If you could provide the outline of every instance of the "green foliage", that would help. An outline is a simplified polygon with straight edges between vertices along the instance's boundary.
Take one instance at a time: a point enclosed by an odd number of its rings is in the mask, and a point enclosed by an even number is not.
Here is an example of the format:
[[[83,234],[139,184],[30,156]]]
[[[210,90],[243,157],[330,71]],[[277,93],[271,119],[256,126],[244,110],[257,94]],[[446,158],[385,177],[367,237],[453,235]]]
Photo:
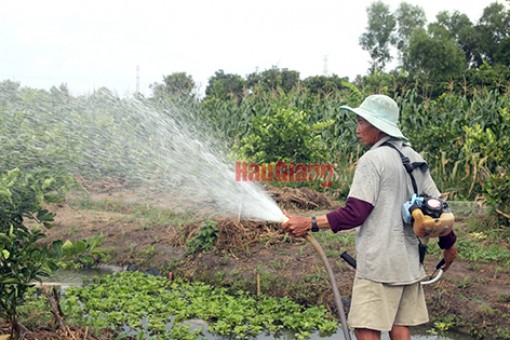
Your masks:
[[[505,68],[485,62],[480,69],[470,71],[463,80],[457,79],[447,82],[436,83],[409,77],[405,72],[395,73],[374,72],[370,75],[356,80],[357,84],[341,81],[335,76],[315,80],[338,87],[335,92],[320,92],[319,88],[296,87],[287,93],[281,90],[244,93],[242,97],[228,100],[212,96],[194,104],[200,116],[197,120],[214,129],[214,137],[225,142],[222,146],[248,160],[267,162],[286,160],[297,162],[326,162],[335,165],[334,189],[346,194],[355,163],[362,151],[355,135],[355,119],[349,112],[339,109],[342,104],[357,106],[370,93],[386,93],[396,98],[402,108],[401,125],[404,133],[428,161],[435,180],[442,191],[450,193],[449,197],[471,200],[484,195],[488,203],[505,214],[510,212],[504,197],[508,197],[508,161],[505,153],[510,142],[508,137],[510,104],[506,91],[510,72]],[[151,135],[135,114],[125,112],[134,108],[104,89],[97,90],[91,97],[72,98],[64,87],[50,92],[21,88],[18,83],[2,82],[1,86],[0,115],[4,122],[0,127],[3,143],[0,152],[0,166],[5,169],[17,167],[26,170],[42,167],[50,169],[56,178],[64,177],[67,170],[75,171],[88,178],[108,176],[123,178],[128,174],[150,173],[150,163],[138,162],[139,155],[128,148],[134,136]],[[443,19],[443,29],[462,30],[461,25],[457,28],[453,17]],[[157,145],[158,139],[148,139],[147,143]],[[80,138],[80,136],[95,136],[95,138]],[[317,86],[315,81],[309,85]]]
[[[154,83],[150,86],[153,92],[155,98],[165,98],[166,96],[189,97],[193,97],[192,91],[194,91],[195,83],[192,77],[184,72],[176,72],[169,75],[163,77],[163,84]]]
[[[473,98],[448,94],[444,94],[436,99],[425,102],[412,91],[401,101],[402,111],[402,127],[405,135],[409,137],[415,148],[424,154],[429,163],[433,175],[440,189],[451,194],[449,198],[474,199],[484,194],[490,197],[487,190],[491,187],[491,177],[501,188],[499,199],[504,202],[505,188],[500,181],[505,181],[505,173],[503,169],[508,168],[508,158],[505,151],[510,145],[510,137],[508,137],[510,100],[505,96],[500,95],[496,92],[485,91]],[[491,195],[498,195],[498,190],[492,190]],[[495,197],[491,199],[491,204],[497,201]]]
[[[489,116],[485,116],[492,119],[477,122],[469,126],[465,126],[466,138],[464,145],[465,154],[479,154],[483,162],[481,170],[484,170],[480,176],[480,180],[484,181],[482,188],[488,203],[494,208],[505,213],[510,212],[510,203],[507,198],[510,197],[510,174],[508,170],[510,167],[510,162],[507,151],[510,146],[510,136],[507,131],[510,131],[510,105],[508,102],[506,105],[493,107],[498,111]],[[504,217],[500,220],[509,227],[510,224],[509,219]]]
[[[219,231],[216,226],[215,222],[211,220],[207,220],[202,223],[198,231],[194,234],[190,240],[186,242],[186,246],[185,255],[187,256],[195,254],[201,252],[205,252],[210,250],[214,248],[214,243],[218,237]]]
[[[38,329],[46,327],[53,322],[54,322],[55,318],[51,311],[48,299],[39,288],[32,287],[28,288],[23,298],[24,303],[18,306],[19,323],[29,329]]]
[[[458,241],[458,248],[462,250],[462,257],[470,261],[481,262],[487,262],[502,263],[503,265],[508,267],[510,264],[510,253],[508,250],[504,249],[496,244],[492,244],[488,241],[475,240],[471,238],[466,239]]]
[[[252,73],[247,76],[246,84],[248,88],[255,92],[262,91],[283,91],[283,93],[289,93],[296,87],[299,82],[300,75],[298,71],[290,70],[285,68],[281,69],[274,66],[271,68],[263,71],[259,73],[258,72]]]
[[[323,306],[306,308],[286,298],[277,299],[263,296],[258,299],[242,291],[230,293],[224,288],[216,288],[200,282],[188,283],[178,280],[171,283],[166,278],[150,276],[137,272],[124,272],[96,278],[89,284],[81,288],[73,287],[67,289],[61,305],[69,323],[97,327],[109,327],[118,331],[124,328],[126,335],[151,334],[151,339],[176,338],[178,333],[180,339],[198,339],[200,335],[198,330],[193,334],[187,333],[189,328],[183,322],[189,319],[200,319],[209,323],[208,330],[218,336],[239,339],[248,339],[266,331],[276,335],[288,330],[298,339],[308,338],[313,331],[319,331],[323,334],[330,334],[336,331],[337,323]]]
[[[426,22],[426,18],[425,11],[420,7],[416,5],[412,5],[406,2],[401,2],[398,7],[395,13],[395,17],[397,22],[397,30],[395,36],[395,47],[400,51],[400,60],[402,61],[406,59],[407,49],[409,44],[409,40],[413,31],[424,26]]]
[[[510,9],[503,4],[494,2],[484,9],[483,14],[480,19],[480,24],[478,28],[480,32],[479,34],[478,47],[481,50],[478,54],[478,60],[488,61],[491,65],[500,64],[504,65],[508,67],[510,64],[510,55],[508,52],[508,47],[510,43]]]
[[[505,171],[509,171],[506,170],[501,169],[501,172],[495,174],[491,174],[484,188],[485,196],[489,205],[493,207],[498,215],[501,224],[508,226],[510,226],[510,218],[508,213],[510,212],[510,202],[507,200],[510,196],[510,174]]]
[[[321,122],[310,125],[308,123],[308,118],[305,112],[301,111],[286,109],[282,109],[272,114],[255,117],[252,122],[253,126],[251,132],[242,138],[238,149],[237,150],[242,159],[259,163],[269,163],[281,161],[301,163],[326,161],[330,155],[327,147],[323,142],[322,137],[320,133],[333,124],[333,121]]]
[[[440,321],[434,321],[433,326],[435,327],[431,329],[427,332],[433,335],[441,335],[448,331],[455,326],[455,318],[450,315],[443,315]]]
[[[493,66],[489,65],[485,60],[478,68],[469,70],[467,77],[469,82],[469,86],[473,89],[483,88],[494,89],[500,93],[504,93],[508,88],[508,81],[510,78],[510,69],[506,66],[499,64]]]
[[[456,230],[458,237],[456,245],[460,259],[466,261],[471,265],[467,267],[475,271],[477,264],[482,263],[491,263],[506,270],[510,267],[510,251],[507,244],[510,240],[510,230],[502,226],[498,226],[494,216],[480,215],[482,216],[470,218],[467,222],[467,228],[463,228]],[[442,251],[436,243],[430,242],[427,251],[430,256],[440,258]]]
[[[370,70],[369,68],[370,73],[383,70],[386,64],[391,60],[390,47],[393,41],[392,33],[396,26],[396,20],[394,15],[389,10],[389,6],[380,1],[375,1],[367,8],[368,22],[367,31],[360,36],[360,44],[363,49],[368,51],[372,60]]]
[[[328,76],[318,75],[320,76],[311,76],[303,80],[301,85],[306,89],[312,94],[321,95],[330,95],[334,93],[343,89],[346,83],[350,84],[347,77],[341,78],[336,75]]]
[[[426,17],[422,8],[405,3],[401,3],[395,12],[390,12],[389,8],[383,1],[378,1],[367,6],[367,18],[368,24],[365,32],[360,35],[360,46],[369,53],[372,59],[371,74],[375,71],[382,71],[387,62],[393,59],[399,59],[397,70],[403,70],[414,75],[419,75],[433,81],[443,81],[447,78],[465,74],[469,68],[477,68],[486,63],[492,66],[502,66],[507,69],[510,64],[510,55],[508,47],[510,43],[510,11],[505,5],[498,3],[493,3],[486,7],[476,25],[471,22],[466,14],[456,11],[452,13],[445,11],[439,12],[436,17],[437,21],[429,24],[425,30]],[[398,58],[393,58],[388,48],[392,45],[396,47]]]
[[[62,188],[58,186],[58,182],[45,171],[40,171],[32,173],[22,173],[18,168],[3,174],[0,178],[0,293],[0,317],[10,322],[12,332],[17,333],[18,307],[24,302],[23,297],[33,281],[39,280],[57,268],[54,260],[56,255],[61,253],[61,242],[53,242],[53,248],[42,247],[36,243],[45,237],[44,230],[52,227],[54,214],[43,207],[43,203],[56,201],[59,196],[55,193]]]
[[[215,72],[214,76],[209,79],[208,85],[205,91],[206,96],[210,96],[224,100],[233,99],[239,99],[244,95],[245,80],[241,76],[232,74],[225,74],[223,70],[220,70]]]
[[[86,240],[79,240],[72,242],[69,239],[62,244],[62,256],[58,263],[58,267],[64,269],[71,269],[75,270],[86,269],[91,269],[99,263],[107,260],[108,256],[105,252],[100,250],[98,247],[103,241],[104,237],[102,233],[94,237]]]
[[[407,53],[406,68],[414,77],[418,77],[435,82],[445,81],[459,77],[465,73],[467,69],[467,65],[464,53],[454,40],[446,29],[437,25],[430,25],[428,32],[423,29],[418,29],[414,31],[410,39]]]
[[[356,161],[362,151],[354,133],[355,121],[353,115],[338,108],[344,104],[356,106],[370,93],[386,93],[395,97],[401,108],[401,124],[403,131],[415,148],[425,156],[439,189],[449,194],[448,199],[474,200],[484,194],[491,205],[496,205],[506,214],[509,210],[504,205],[508,196],[505,176],[508,163],[505,153],[509,146],[508,138],[510,101],[506,95],[494,90],[508,85],[508,71],[494,69],[487,65],[485,70],[473,71],[468,76],[477,78],[477,84],[483,84],[485,90],[457,80],[448,84],[448,92],[444,92],[445,82],[439,86],[408,77],[403,73],[388,73],[376,72],[363,78],[360,87],[346,81],[339,92],[329,95],[316,95],[302,89],[285,94],[262,94],[247,96],[237,103],[216,100],[214,106],[207,106],[213,102],[206,100],[203,106],[214,126],[218,127],[219,135],[226,137],[239,148],[245,147],[244,154],[258,160],[276,159],[267,157],[268,153],[290,158],[294,150],[291,146],[280,152],[286,146],[276,138],[288,129],[292,135],[291,122],[273,122],[275,115],[283,116],[281,111],[306,112],[303,122],[310,126],[319,121],[335,121],[320,133],[323,142],[329,149],[328,162],[336,165],[336,186],[346,193]],[[442,93],[436,97],[428,97],[429,92]],[[311,138],[311,132],[305,131],[303,135]],[[262,137],[269,142],[263,144]],[[282,127],[278,131],[275,126]]]
[[[445,11],[441,11],[436,17],[437,21],[435,24],[444,28],[449,32],[451,37],[455,40],[458,46],[461,47],[464,53],[466,61],[471,64],[476,62],[475,51],[473,47],[477,45],[476,40],[479,36],[479,29],[473,25],[471,21],[467,15],[456,11],[452,13]]]

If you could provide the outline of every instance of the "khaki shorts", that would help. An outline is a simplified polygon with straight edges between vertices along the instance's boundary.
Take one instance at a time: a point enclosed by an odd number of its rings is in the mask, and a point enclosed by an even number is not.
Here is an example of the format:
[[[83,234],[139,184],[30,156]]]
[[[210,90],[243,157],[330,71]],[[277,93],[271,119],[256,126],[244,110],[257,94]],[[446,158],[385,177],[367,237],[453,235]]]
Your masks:
[[[419,282],[411,285],[400,285],[396,286],[379,283],[368,280],[360,279],[355,278],[353,286],[351,306],[348,317],[349,326],[355,328],[364,328],[382,331],[390,331],[393,325],[406,326],[414,326],[427,323],[429,319],[423,288]]]

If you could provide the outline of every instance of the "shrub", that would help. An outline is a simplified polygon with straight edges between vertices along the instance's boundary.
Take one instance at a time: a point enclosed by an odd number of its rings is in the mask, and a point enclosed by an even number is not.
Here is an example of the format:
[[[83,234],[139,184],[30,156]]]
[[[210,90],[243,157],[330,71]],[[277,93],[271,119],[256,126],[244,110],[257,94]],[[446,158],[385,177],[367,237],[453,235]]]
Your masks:
[[[319,162],[327,160],[330,156],[327,145],[322,140],[321,132],[335,123],[332,121],[320,122],[308,125],[308,119],[307,115],[304,111],[293,109],[279,109],[277,112],[266,115],[257,116],[253,120],[252,130],[242,138],[240,144],[237,148],[240,156],[245,160],[260,163],[269,163],[281,161],[301,163],[312,162]]]
[[[187,256],[195,254],[200,252],[204,252],[210,250],[214,248],[214,243],[218,237],[219,231],[214,221],[208,220],[202,223],[199,230],[196,233],[186,244],[186,248],[185,255]]]
[[[59,183],[46,172],[38,171],[24,175],[18,168],[3,174],[0,179],[0,316],[11,324],[11,338],[18,338],[22,326],[18,324],[18,314],[17,307],[23,303],[23,298],[27,290],[32,286],[34,280],[39,280],[57,268],[54,259],[60,252],[61,242],[54,242],[53,247],[49,248],[42,247],[36,242],[46,236],[42,230],[52,228],[52,222],[55,214],[43,208],[43,203],[57,200],[60,196],[55,194],[59,189]],[[32,221],[29,228],[25,222]]]

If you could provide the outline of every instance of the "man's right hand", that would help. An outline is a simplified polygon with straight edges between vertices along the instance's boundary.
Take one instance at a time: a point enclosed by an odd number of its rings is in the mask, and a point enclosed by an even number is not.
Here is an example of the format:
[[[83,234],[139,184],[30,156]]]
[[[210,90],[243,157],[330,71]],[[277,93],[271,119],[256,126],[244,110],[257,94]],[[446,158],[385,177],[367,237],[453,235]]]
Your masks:
[[[282,226],[285,231],[291,234],[296,237],[301,237],[305,235],[310,231],[311,227],[311,217],[296,216],[296,215],[285,213],[285,215],[290,219]]]

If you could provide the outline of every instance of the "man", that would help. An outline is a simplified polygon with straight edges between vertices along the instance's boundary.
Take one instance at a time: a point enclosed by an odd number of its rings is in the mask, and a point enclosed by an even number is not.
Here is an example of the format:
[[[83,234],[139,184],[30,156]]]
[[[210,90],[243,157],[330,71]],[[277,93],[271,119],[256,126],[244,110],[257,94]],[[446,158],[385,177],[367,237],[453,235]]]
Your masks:
[[[380,339],[381,331],[388,331],[392,339],[410,339],[409,326],[419,325],[429,321],[423,288],[419,281],[426,275],[419,254],[419,241],[412,228],[403,224],[401,209],[403,204],[411,198],[414,191],[410,176],[404,168],[401,157],[397,150],[381,144],[391,143],[413,162],[424,162],[421,156],[411,148],[398,126],[399,108],[393,99],[384,95],[371,95],[366,98],[359,108],[341,107],[356,114],[357,122],[356,133],[361,143],[370,149],[359,159],[345,206],[322,216],[312,217],[303,217],[287,214],[289,221],[282,226],[285,230],[297,237],[303,236],[310,231],[329,229],[335,232],[358,227],[356,238],[357,265],[348,320],[350,327],[354,328],[357,339]],[[439,197],[440,193],[430,175],[429,170],[425,167],[413,170],[413,174],[420,194],[424,193],[434,197]],[[439,238],[439,244],[443,251],[445,263],[442,268],[445,272],[456,258],[455,235],[452,230],[448,235]]]

